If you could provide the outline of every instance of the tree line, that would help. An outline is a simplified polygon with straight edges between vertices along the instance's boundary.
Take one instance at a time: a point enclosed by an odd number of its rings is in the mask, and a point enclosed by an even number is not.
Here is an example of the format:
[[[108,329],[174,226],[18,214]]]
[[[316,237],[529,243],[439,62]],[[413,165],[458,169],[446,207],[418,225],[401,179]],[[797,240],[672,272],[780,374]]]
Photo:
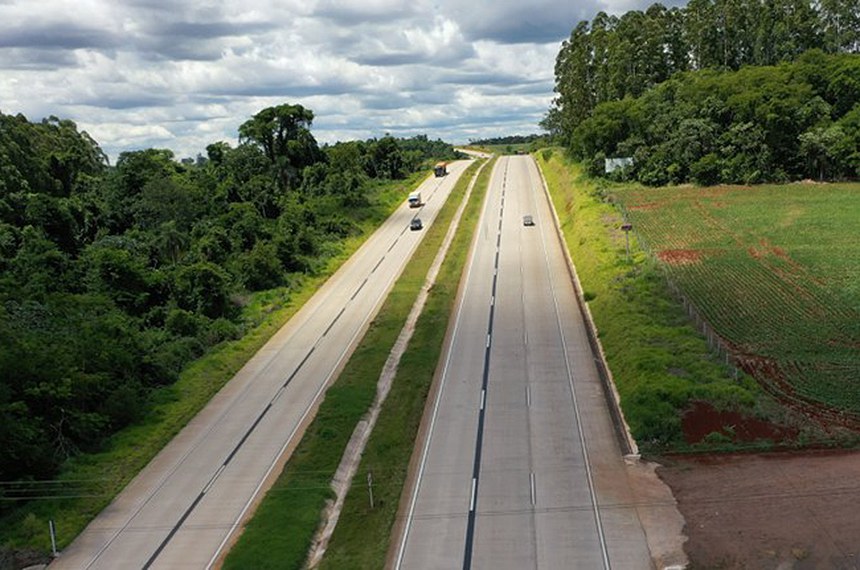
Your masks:
[[[514,135],[495,137],[480,139],[470,139],[469,144],[479,146],[484,145],[488,146],[497,145],[528,144],[536,142],[539,143],[544,142],[544,135],[534,134],[528,135]]]
[[[422,136],[405,139],[391,137],[319,146],[311,133],[313,112],[296,104],[265,108],[239,127],[239,143],[214,142],[195,160],[178,161],[169,149],[148,149],[122,153],[112,166],[98,144],[71,121],[52,117],[38,122],[0,113],[0,450],[0,480],[40,479],[52,476],[65,459],[76,453],[97,450],[112,433],[143,418],[156,391],[174,382],[184,366],[217,343],[243,335],[242,300],[251,292],[289,285],[293,274],[316,272],[365,218],[380,215],[374,191],[383,181],[402,179],[435,160],[457,157],[451,145]]]
[[[556,97],[542,124],[578,158],[592,161],[595,172],[605,156],[633,156],[635,166],[625,174],[652,185],[689,179],[696,170],[701,181],[744,182],[801,177],[825,178],[858,175],[857,157],[847,147],[856,146],[856,107],[860,82],[857,60],[860,49],[860,6],[853,0],[692,0],[686,7],[667,9],[659,4],[615,18],[600,12],[591,22],[581,21],[563,44],[556,61]],[[615,132],[603,134],[594,131],[605,121]],[[781,132],[779,123],[792,123],[788,132]],[[733,161],[756,165],[725,164]]]

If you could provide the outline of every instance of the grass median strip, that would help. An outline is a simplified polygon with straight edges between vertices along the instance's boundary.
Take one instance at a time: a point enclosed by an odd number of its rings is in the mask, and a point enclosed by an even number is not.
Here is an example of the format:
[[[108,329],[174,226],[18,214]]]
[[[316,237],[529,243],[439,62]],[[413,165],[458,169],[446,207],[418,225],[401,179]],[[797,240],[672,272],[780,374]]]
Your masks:
[[[477,165],[473,165],[463,175],[419,247],[406,267],[359,345],[335,383],[328,389],[316,415],[283,471],[258,508],[255,515],[225,560],[224,568],[302,568],[326,502],[334,497],[330,484],[354,428],[364,415],[375,397],[377,380],[415,300],[457,208]],[[436,362],[428,360],[431,372]]]
[[[365,450],[355,481],[348,494],[340,518],[320,567],[336,569],[347,568],[382,568],[385,562],[411,455],[429,390],[441,352],[449,320],[491,172],[493,164],[488,164],[480,174],[462,218],[456,235],[433,286],[408,347],[401,361],[390,392]],[[371,509],[367,482],[368,474],[372,474],[374,503]]]

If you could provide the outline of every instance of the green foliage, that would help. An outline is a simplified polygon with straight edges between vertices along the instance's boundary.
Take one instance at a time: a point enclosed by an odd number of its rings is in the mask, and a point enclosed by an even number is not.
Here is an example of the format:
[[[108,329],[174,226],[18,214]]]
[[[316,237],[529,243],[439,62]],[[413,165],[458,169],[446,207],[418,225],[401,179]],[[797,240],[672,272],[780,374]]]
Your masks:
[[[257,243],[249,253],[243,259],[243,269],[244,285],[250,290],[262,290],[276,287],[283,282],[283,268],[277,255],[277,249],[274,243]]]
[[[420,135],[407,139],[396,139],[389,135],[379,139],[374,139],[361,144],[362,156],[360,160],[363,169],[366,174],[373,178],[402,179],[409,173],[421,169],[423,164],[437,160],[456,158],[456,154],[452,146],[439,140],[431,141],[424,135]]]
[[[96,143],[72,122],[52,117],[38,123],[0,113],[0,336],[7,340],[0,349],[0,444],[0,480],[52,477],[69,458],[97,449],[117,430],[140,420],[189,364],[213,346],[241,335],[247,328],[241,306],[256,291],[294,287],[307,275],[320,274],[404,198],[388,179],[412,180],[412,172],[425,169],[427,161],[454,156],[450,145],[424,137],[343,143],[320,149],[309,132],[314,113],[298,105],[284,105],[263,110],[241,126],[239,147],[220,141],[207,146],[207,159],[178,161],[169,149],[151,149],[123,152],[112,168]]]
[[[229,276],[225,270],[214,264],[207,262],[198,262],[193,264],[179,267],[173,279],[174,294],[177,303],[180,307],[211,318],[215,318],[224,314],[228,308],[229,284]]]
[[[140,362],[143,351],[132,320],[116,310],[110,300],[95,296],[50,295],[42,302],[8,303],[0,315],[0,337],[3,341],[0,351],[0,367],[3,371],[2,405],[5,415],[18,418],[17,424],[4,422],[5,427],[12,430],[1,443],[8,452],[2,464],[6,480],[52,472],[55,465],[80,449],[93,449],[109,433],[135,419],[140,406],[124,409],[120,403],[132,393],[139,393],[141,384],[149,379]]]
[[[601,103],[570,134],[572,156],[595,165],[589,170],[592,175],[600,175],[603,157],[631,156],[635,164],[624,174],[648,185],[676,184],[691,180],[704,184],[725,183],[751,184],[766,181],[807,178],[834,179],[857,176],[858,170],[856,143],[858,136],[854,106],[860,104],[860,60],[857,56],[811,53],[796,62],[773,67],[749,67],[736,72],[704,72],[679,74],[644,93],[641,97]],[[844,75],[856,76],[855,84],[844,80]],[[853,109],[843,116],[836,112],[843,108]]]
[[[30,123],[23,115],[7,116],[0,114],[0,192],[0,196],[21,192],[44,193],[59,197],[68,197],[87,181],[89,177],[102,174],[107,163],[107,157],[85,131],[78,131],[74,122],[52,116],[39,123]]]
[[[310,131],[314,116],[313,112],[300,105],[285,104],[263,109],[239,127],[240,142],[259,146],[272,166],[275,176],[282,190],[288,190],[301,184],[301,173],[304,168],[322,160],[318,146]]]
[[[22,297],[40,299],[50,293],[62,290],[71,286],[69,273],[72,265],[69,256],[60,251],[56,244],[47,238],[42,229],[28,225],[21,228],[15,255],[8,260],[8,271],[0,279],[4,288],[17,291]]]
[[[150,281],[154,276],[149,267],[149,261],[145,252],[132,240],[106,238],[93,244],[85,250],[79,261],[87,291],[107,295],[121,308],[130,314],[141,315],[150,305]]]
[[[542,124],[560,144],[571,149],[578,159],[591,162],[599,152],[608,157],[635,156],[638,169],[629,174],[650,185],[688,181],[694,164],[706,156],[710,157],[695,169],[705,179],[715,171],[722,182],[749,182],[810,176],[810,170],[818,167],[818,175],[837,177],[856,175],[856,164],[845,157],[841,147],[854,134],[828,128],[857,105],[860,91],[859,42],[857,5],[847,0],[775,0],[767,2],[726,0],[691,0],[686,6],[668,9],[656,3],[644,11],[630,11],[618,17],[599,12],[591,22],[583,21],[576,25],[558,53],[555,69],[557,95]],[[799,137],[810,129],[804,149],[799,149]],[[628,99],[634,100],[621,107],[616,105]]]

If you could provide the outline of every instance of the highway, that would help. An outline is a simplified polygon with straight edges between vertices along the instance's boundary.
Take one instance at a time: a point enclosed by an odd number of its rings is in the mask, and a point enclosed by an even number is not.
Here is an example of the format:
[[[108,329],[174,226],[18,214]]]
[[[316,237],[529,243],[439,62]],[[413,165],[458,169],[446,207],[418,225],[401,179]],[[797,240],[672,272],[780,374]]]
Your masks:
[[[395,569],[463,568],[512,569],[653,569],[644,533],[627,482],[623,458],[616,439],[574,291],[536,165],[530,156],[501,157],[495,166],[454,318],[435,393],[424,416],[424,436],[416,450],[416,473],[404,507],[401,531],[394,536],[391,556]],[[524,226],[523,215],[532,215],[535,226]]]
[[[202,569],[215,566],[236,532],[275,477],[312,417],[326,387],[342,367],[468,163],[459,161],[450,164],[447,177],[428,177],[419,188],[425,204],[419,210],[403,204],[277,334],[235,376],[191,422],[176,436],[52,564],[50,569]],[[409,231],[410,220],[417,215],[423,220],[425,231]]]

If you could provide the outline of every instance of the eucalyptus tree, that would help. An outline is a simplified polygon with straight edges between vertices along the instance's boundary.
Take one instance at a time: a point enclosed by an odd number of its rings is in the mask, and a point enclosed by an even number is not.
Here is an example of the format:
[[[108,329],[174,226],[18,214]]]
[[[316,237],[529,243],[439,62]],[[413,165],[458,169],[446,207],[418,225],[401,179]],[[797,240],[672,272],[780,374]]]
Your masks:
[[[821,19],[824,44],[826,51],[833,52],[860,53],[860,4],[855,0],[816,0]]]
[[[593,71],[590,59],[592,48],[588,21],[581,21],[573,30],[569,39],[564,41],[556,59],[555,68],[556,83],[555,90],[557,94],[544,124],[567,139],[579,124],[589,116],[595,104],[594,90],[592,78]]]
[[[589,35],[592,57],[590,63],[589,77],[592,81],[592,95],[594,103],[613,100],[624,94],[613,81],[609,64],[614,60],[617,50],[617,36],[614,32],[618,22],[618,17],[608,15],[602,11],[596,14],[591,23]]]

